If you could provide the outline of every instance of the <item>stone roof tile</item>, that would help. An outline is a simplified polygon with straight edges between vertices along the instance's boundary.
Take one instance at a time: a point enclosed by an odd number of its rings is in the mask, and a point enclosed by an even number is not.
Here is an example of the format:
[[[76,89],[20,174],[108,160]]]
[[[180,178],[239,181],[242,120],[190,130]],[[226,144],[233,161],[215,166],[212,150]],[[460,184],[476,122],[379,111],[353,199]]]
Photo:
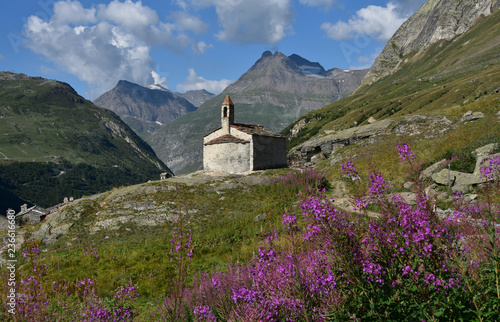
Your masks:
[[[250,143],[250,141],[244,140],[227,134],[220,137],[214,139],[204,144],[206,145],[210,145],[228,143],[239,143],[243,144]]]
[[[231,127],[249,134],[253,134],[262,136],[281,137],[283,137],[281,135],[277,133],[267,129],[264,127],[260,125],[239,124],[232,124]]]

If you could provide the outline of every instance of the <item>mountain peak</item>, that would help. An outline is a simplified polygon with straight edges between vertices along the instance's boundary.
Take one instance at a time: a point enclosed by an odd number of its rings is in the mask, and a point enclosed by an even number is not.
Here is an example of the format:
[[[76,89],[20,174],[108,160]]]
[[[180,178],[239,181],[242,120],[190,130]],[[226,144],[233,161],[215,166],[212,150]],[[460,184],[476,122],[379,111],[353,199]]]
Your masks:
[[[261,58],[266,58],[274,55],[272,53],[271,51],[266,51],[262,54]]]

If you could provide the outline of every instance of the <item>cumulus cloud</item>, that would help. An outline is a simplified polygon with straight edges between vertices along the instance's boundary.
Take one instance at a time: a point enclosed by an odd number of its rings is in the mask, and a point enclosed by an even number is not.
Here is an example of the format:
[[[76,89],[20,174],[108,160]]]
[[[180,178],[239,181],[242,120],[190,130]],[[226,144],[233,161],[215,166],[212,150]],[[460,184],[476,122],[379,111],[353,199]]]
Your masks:
[[[292,30],[291,25],[293,19],[292,0],[189,0],[185,1],[178,1],[178,4],[185,6],[187,2],[194,7],[215,7],[218,23],[222,30],[215,35],[221,40],[226,41],[233,41],[241,44],[256,43],[274,44],[286,37],[287,33]]]
[[[171,14],[171,18],[175,21],[175,25],[182,30],[189,30],[194,32],[198,34],[208,31],[208,25],[199,18],[186,12],[175,12]]]
[[[87,83],[90,90],[90,96],[94,98],[113,87],[119,79],[124,79],[145,85],[152,82],[153,78],[151,73],[155,65],[151,53],[152,47],[159,46],[169,50],[181,53],[187,48],[199,46],[199,52],[210,46],[196,43],[185,31],[201,32],[204,27],[202,22],[193,17],[182,25],[177,25],[175,20],[189,17],[185,15],[172,16],[173,21],[160,21],[156,12],[152,9],[143,5],[141,1],[134,2],[130,0],[121,1],[115,0],[106,5],[102,4],[91,8],[84,8],[80,2],[68,0],[54,3],[54,15],[47,20],[31,15],[25,24],[26,46],[36,53],[55,63],[61,68]]]
[[[310,6],[322,6],[327,11],[338,1],[334,0],[300,0],[299,2],[302,4]]]
[[[96,12],[96,8],[84,9],[80,2],[76,1],[68,1],[66,2],[56,2],[53,9],[54,13],[52,20],[55,24],[64,24],[68,23],[73,24],[77,24],[94,23],[97,21]]]
[[[142,5],[141,0],[135,3],[130,0],[126,0],[125,2],[120,2],[119,0],[115,0],[107,5],[103,4],[99,5],[99,11],[98,15],[101,19],[110,21],[118,25],[126,26],[131,29],[138,28],[144,28],[148,26],[157,24],[159,20],[156,11],[148,7]]]
[[[408,8],[403,8],[399,2],[389,2],[385,7],[372,5],[358,10],[354,16],[347,21],[339,21],[334,24],[327,22],[323,23],[321,27],[327,34],[329,38],[336,40],[344,40],[353,38],[357,35],[367,35],[381,41],[386,41],[390,39],[395,32],[409,16],[406,12]]]
[[[213,48],[213,45],[209,45],[204,42],[205,41],[201,41],[197,43],[193,46],[193,51],[198,54],[203,54],[207,49],[212,48]]]
[[[197,75],[194,69],[190,68],[188,71],[189,73],[188,77],[181,83],[176,86],[177,90],[182,91],[196,90],[200,90],[204,89],[214,94],[218,94],[233,82],[231,80],[223,79],[219,81],[213,80],[207,80],[202,77],[198,76]]]

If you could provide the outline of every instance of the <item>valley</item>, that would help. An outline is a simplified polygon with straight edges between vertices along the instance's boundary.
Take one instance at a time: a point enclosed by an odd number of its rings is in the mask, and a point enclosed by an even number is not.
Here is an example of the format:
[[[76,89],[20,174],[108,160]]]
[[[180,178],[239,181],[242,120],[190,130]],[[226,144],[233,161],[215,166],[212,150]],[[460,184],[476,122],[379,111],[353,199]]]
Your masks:
[[[203,90],[177,94],[158,85],[143,86],[124,80],[91,103],[63,82],[0,71],[0,191],[3,207],[18,210],[21,205],[51,207],[66,197],[74,197],[34,222],[19,214],[17,225],[11,225],[8,218],[0,216],[0,228],[6,242],[0,253],[1,267],[16,263],[19,319],[23,321],[55,320],[212,321],[397,321],[417,319],[427,321],[494,321],[500,318],[500,126],[500,1],[454,1],[429,0],[397,30],[369,70],[326,69],[298,55],[266,51],[240,78],[216,95]],[[234,103],[234,123],[259,124],[286,137],[289,167],[232,174],[202,170],[203,136],[221,125],[221,117],[228,117],[221,103],[228,94]],[[13,320],[6,307],[0,310],[0,319]],[[4,282],[0,287],[2,295],[11,292]],[[237,138],[228,144],[251,144]]]

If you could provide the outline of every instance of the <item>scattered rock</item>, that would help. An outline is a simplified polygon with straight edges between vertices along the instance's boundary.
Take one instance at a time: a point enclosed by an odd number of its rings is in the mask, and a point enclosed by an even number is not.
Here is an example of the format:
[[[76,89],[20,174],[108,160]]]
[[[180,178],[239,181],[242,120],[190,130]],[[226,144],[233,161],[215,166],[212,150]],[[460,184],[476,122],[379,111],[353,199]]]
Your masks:
[[[417,204],[416,203],[416,194],[412,192],[401,192],[393,195],[390,195],[391,199],[394,196],[398,195],[402,197],[405,201],[407,203],[411,205]]]
[[[426,188],[424,192],[425,192],[425,194],[429,196],[432,193],[430,192],[434,190],[438,187],[437,186],[436,184],[432,184],[427,187]]]
[[[473,173],[465,173],[452,170],[444,169],[437,173],[433,174],[432,178],[434,182],[440,185],[453,187],[454,186],[464,186],[478,184],[484,181],[477,175]]]
[[[480,112],[475,112],[469,111],[465,113],[461,119],[461,122],[466,122],[473,121],[478,119],[485,118],[484,113]]]
[[[464,196],[466,198],[472,201],[472,200],[476,200],[477,198],[477,194],[468,194]]]
[[[370,124],[372,124],[376,122],[377,120],[373,117],[372,116],[366,121]]]
[[[262,213],[258,215],[254,218],[255,223],[256,222],[257,222],[261,220],[266,218],[267,216],[267,214],[266,213]]]
[[[452,191],[459,191],[463,193],[466,193],[471,190],[471,186],[481,184],[485,182],[485,180],[481,175],[481,167],[488,166],[490,157],[500,157],[500,153],[496,154],[490,154],[498,148],[498,144],[494,143],[482,147],[475,150],[475,152],[477,159],[475,169],[473,173],[464,173],[447,169],[443,169],[437,173],[436,172],[446,160],[438,162],[423,171],[422,175],[427,177],[430,176],[435,183],[444,186],[452,187]]]
[[[408,190],[415,184],[412,182],[407,182],[402,186],[407,190]]]
[[[445,159],[435,163],[421,172],[420,176],[424,178],[428,178],[430,177],[439,169],[445,164],[447,160]]]
[[[493,157],[493,158],[500,154],[492,154],[497,148],[498,150],[499,145],[495,143],[491,144],[489,144],[475,150],[476,157],[477,159],[475,168],[474,173],[480,173],[481,168],[485,166],[488,166],[489,162],[489,158]]]

